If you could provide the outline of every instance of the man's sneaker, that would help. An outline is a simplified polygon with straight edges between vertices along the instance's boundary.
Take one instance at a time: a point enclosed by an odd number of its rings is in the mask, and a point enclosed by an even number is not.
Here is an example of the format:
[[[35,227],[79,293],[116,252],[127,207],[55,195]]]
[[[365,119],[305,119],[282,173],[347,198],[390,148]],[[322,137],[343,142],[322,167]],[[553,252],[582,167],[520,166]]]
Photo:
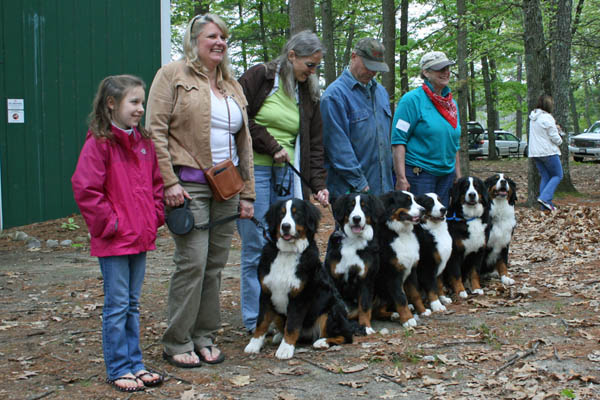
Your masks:
[[[551,204],[545,201],[540,198],[537,198],[538,203],[539,203],[546,209],[550,211],[554,211],[555,209]]]

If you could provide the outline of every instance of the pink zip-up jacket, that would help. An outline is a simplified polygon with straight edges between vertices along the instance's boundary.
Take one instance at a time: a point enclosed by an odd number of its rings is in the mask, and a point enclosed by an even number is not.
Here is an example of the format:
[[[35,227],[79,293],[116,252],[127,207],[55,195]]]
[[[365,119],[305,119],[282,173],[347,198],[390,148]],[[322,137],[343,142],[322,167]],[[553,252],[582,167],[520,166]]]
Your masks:
[[[157,230],[164,222],[163,189],[163,181],[159,171],[156,154],[152,140],[143,138],[137,130],[130,135],[112,125],[113,140],[103,138],[97,139],[89,130],[71,181],[75,199],[88,227],[91,237],[91,255],[100,257],[136,254],[154,249]]]

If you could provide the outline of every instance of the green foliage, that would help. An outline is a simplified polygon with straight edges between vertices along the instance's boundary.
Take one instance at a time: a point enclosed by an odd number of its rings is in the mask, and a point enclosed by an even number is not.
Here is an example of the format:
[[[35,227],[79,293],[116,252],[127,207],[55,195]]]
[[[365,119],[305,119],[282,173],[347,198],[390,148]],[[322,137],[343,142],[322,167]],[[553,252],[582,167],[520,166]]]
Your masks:
[[[63,229],[72,231],[76,230],[80,228],[80,226],[76,224],[74,218],[70,217],[71,218],[68,218],[67,222],[63,222],[61,225],[61,229]]]
[[[525,68],[521,82],[517,81],[517,69],[519,55],[524,66],[523,19],[522,1],[502,2],[495,0],[466,1],[466,16],[468,52],[466,62],[474,62],[475,76],[468,81],[476,89],[474,103],[478,111],[478,120],[486,125],[484,92],[480,66],[482,55],[496,62],[497,79],[494,84],[498,94],[496,107],[500,115],[500,128],[513,130],[517,109],[524,112],[523,120],[527,123]],[[186,24],[194,16],[194,10],[207,9],[223,18],[230,28],[229,52],[232,64],[238,76],[251,66],[277,57],[289,35],[289,0],[173,0],[171,4],[173,60],[181,56],[181,41]],[[411,0],[408,25],[408,44],[402,47],[397,39],[395,51],[397,61],[402,51],[407,51],[409,84],[412,89],[420,85],[418,62],[424,51],[443,50],[450,58],[456,58],[457,22],[456,0]],[[596,43],[600,33],[600,9],[596,1],[585,1],[572,42],[572,69],[571,80],[578,113],[578,120],[581,131],[600,118],[600,70],[598,66],[600,48]],[[382,39],[381,0],[331,0],[334,32],[334,49],[336,69],[338,76],[347,64],[353,44],[360,38],[370,36]],[[545,34],[549,49],[553,45],[548,29],[552,27],[553,5],[556,1],[541,0]],[[319,34],[322,26],[321,1],[315,1],[316,27]],[[399,95],[400,70],[396,67],[397,99]],[[400,25],[398,21],[396,36],[399,40]],[[399,1],[397,5],[397,19],[400,19]],[[525,100],[521,103],[517,102],[517,95]],[[456,82],[451,82],[451,87],[456,89]],[[574,2],[574,16],[578,2]]]

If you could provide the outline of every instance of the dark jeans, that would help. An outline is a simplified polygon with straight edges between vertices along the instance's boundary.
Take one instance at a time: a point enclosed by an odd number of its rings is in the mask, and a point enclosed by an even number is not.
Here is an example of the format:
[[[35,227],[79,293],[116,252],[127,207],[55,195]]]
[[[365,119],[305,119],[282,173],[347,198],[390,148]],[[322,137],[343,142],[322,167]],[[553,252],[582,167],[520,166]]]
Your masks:
[[[416,196],[428,193],[437,193],[445,207],[449,206],[450,191],[455,178],[455,173],[453,172],[449,174],[441,176],[433,175],[422,170],[417,176],[413,170],[414,166],[406,165],[405,168],[405,174],[410,186],[410,192]]]

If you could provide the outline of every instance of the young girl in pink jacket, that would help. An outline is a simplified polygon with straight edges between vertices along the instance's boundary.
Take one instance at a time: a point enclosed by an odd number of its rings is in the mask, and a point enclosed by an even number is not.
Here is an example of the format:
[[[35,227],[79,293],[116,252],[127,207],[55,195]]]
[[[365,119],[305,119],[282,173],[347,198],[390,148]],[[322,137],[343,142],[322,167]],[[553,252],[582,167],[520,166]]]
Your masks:
[[[87,136],[72,179],[72,185],[75,199],[86,222],[91,236],[91,255],[98,257],[104,283],[104,304],[102,325],[103,350],[107,374],[107,382],[120,391],[129,392],[144,390],[145,386],[157,386],[164,380],[161,375],[145,368],[139,343],[139,302],[146,264],[146,251],[155,249],[156,229],[164,223],[163,196],[163,183],[158,167],[154,146],[149,134],[139,123],[144,112],[145,84],[140,78],[128,75],[108,76],[101,82],[93,104]]]

